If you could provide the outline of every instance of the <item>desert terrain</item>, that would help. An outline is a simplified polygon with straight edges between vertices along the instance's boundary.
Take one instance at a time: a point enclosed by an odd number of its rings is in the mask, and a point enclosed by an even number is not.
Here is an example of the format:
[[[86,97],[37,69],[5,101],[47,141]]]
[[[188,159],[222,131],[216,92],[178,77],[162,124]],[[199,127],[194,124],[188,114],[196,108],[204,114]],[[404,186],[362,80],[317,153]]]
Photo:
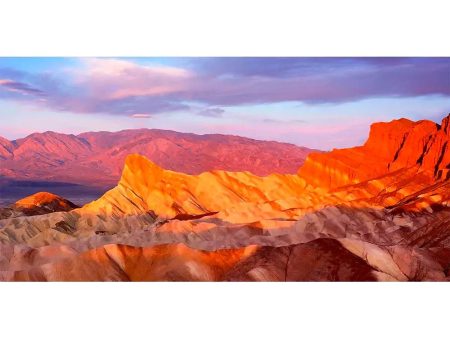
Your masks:
[[[5,281],[450,281],[450,114],[439,124],[427,120],[415,121],[404,119],[372,124],[366,143],[358,147],[321,152],[273,143],[262,152],[260,142],[236,138],[186,136],[183,141],[170,141],[170,132],[162,138],[147,135],[148,131],[137,131],[137,144],[110,148],[110,134],[89,134],[65,137],[49,133],[32,138],[50,137],[52,142],[24,140],[13,142],[2,139],[0,151],[3,178],[13,178],[28,173],[34,179],[40,176],[80,183],[98,178],[99,184],[109,184],[116,178],[115,186],[97,199],[80,207],[62,197],[46,192],[24,198],[0,211],[0,280]],[[67,148],[63,159],[56,157],[64,144]],[[155,141],[166,150],[155,155]],[[76,178],[76,173],[89,172]],[[278,161],[268,163],[276,155]],[[231,154],[226,147],[235,149]],[[120,134],[112,136],[118,141]]]

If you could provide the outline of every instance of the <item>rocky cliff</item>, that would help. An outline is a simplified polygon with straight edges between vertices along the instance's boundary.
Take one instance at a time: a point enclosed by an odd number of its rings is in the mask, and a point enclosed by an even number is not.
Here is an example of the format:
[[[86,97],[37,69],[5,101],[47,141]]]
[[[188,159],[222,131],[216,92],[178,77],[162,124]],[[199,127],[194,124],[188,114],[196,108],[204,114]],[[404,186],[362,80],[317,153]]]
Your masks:
[[[310,154],[299,171],[299,175],[312,185],[332,189],[343,185],[354,184],[400,170],[413,168],[418,172],[424,172],[437,180],[448,179],[450,174],[449,128],[450,115],[443,119],[440,125],[433,122],[424,120],[415,122],[405,119],[395,120],[391,122],[376,123],[371,126],[369,137],[366,143],[362,146],[346,149],[336,149],[328,153],[316,153]]]

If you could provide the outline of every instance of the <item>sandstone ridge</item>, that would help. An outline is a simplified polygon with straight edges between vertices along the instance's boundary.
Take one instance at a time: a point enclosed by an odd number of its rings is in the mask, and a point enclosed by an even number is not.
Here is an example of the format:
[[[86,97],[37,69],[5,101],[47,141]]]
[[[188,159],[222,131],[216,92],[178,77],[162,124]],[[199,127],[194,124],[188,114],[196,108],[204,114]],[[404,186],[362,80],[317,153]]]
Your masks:
[[[375,123],[371,127],[369,137],[363,146],[345,149],[336,149],[328,153],[314,153],[309,155],[304,164],[299,170],[299,174],[310,184],[330,189],[349,184],[354,184],[400,170],[414,168],[418,171],[425,172],[437,180],[448,179],[450,175],[449,126],[450,114],[442,120],[441,125],[425,120],[415,122],[405,119],[401,119],[388,122]]]

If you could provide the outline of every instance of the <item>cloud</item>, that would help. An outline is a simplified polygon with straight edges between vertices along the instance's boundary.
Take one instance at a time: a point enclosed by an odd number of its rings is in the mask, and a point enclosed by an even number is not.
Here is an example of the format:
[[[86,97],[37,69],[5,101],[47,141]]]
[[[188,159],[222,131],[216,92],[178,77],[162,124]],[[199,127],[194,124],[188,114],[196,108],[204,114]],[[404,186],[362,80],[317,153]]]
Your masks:
[[[67,70],[55,71],[51,73],[35,74],[20,72],[15,73],[16,77],[21,79],[21,82],[6,79],[2,84],[8,92],[1,93],[4,98],[23,101],[29,100],[46,108],[77,113],[104,113],[116,115],[129,115],[128,111],[132,110],[135,114],[151,112],[155,114],[172,111],[187,110],[191,107],[175,96],[170,96],[186,86],[184,82],[191,76],[189,71],[173,67],[150,67],[138,65],[127,61],[111,59],[82,59],[82,67]],[[18,91],[25,92],[31,96],[27,98],[17,96]],[[10,70],[0,69],[0,74],[12,74]],[[34,99],[45,95],[45,101]]]
[[[151,114],[143,113],[138,113],[130,115],[132,118],[151,118]]]
[[[116,100],[131,97],[139,97],[146,96],[148,97],[169,95],[177,92],[185,88],[186,81],[193,76],[190,72],[184,69],[174,67],[158,66],[151,67],[139,65],[129,61],[109,59],[87,59],[85,63],[87,67],[77,74],[79,83],[89,90],[92,96],[104,99]]]
[[[322,71],[283,77],[253,76],[236,75],[225,78],[220,81],[212,81],[204,91],[197,93],[197,99],[213,104],[222,105],[230,105],[281,102],[286,101],[299,101],[311,104],[345,102],[359,100],[372,97],[398,96],[402,97],[430,95],[431,94],[450,95],[450,59],[426,63],[422,61],[399,64],[390,64],[364,63],[356,62],[351,66],[347,64],[345,66],[329,64],[329,67]]]
[[[2,88],[7,91],[24,95],[46,96],[44,92],[25,83],[20,82],[8,79],[0,79],[0,88]]]
[[[38,73],[30,73],[14,70],[0,69],[0,97],[21,101],[29,101],[46,108],[77,113],[103,113],[128,116],[131,109],[134,114],[147,114],[151,115],[179,111],[184,111],[212,117],[222,117],[225,112],[220,106],[230,106],[294,101],[315,104],[346,102],[375,97],[409,97],[431,95],[450,96],[450,58],[188,58],[171,60],[178,66],[151,65],[119,59],[91,58],[80,59],[81,67]],[[199,106],[210,107],[198,111],[192,107]]]
[[[307,121],[305,120],[298,119],[282,120],[272,119],[270,118],[266,118],[261,121],[265,123],[276,124],[300,124],[307,123]]]
[[[224,109],[216,107],[211,107],[199,111],[198,114],[199,115],[210,117],[219,117],[223,115],[225,111]]]
[[[402,67],[406,65],[415,66],[423,68],[430,68],[437,64],[449,65],[449,58],[418,58],[396,57],[206,57],[204,58],[191,58],[177,59],[179,63],[196,70],[199,74],[205,74],[214,76],[257,77],[282,78],[295,77],[301,77],[313,75],[322,75],[359,70],[372,70]]]

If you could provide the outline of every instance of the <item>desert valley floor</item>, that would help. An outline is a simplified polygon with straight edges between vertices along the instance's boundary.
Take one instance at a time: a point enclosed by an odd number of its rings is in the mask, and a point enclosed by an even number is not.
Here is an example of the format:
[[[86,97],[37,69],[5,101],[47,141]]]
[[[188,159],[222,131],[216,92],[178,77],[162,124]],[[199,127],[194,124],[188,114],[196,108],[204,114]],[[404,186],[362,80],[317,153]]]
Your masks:
[[[133,147],[134,155],[122,146],[103,156],[101,146],[108,134],[97,142],[96,154],[87,134],[83,140],[73,137],[69,149],[88,155],[85,168],[91,168],[92,178],[80,173],[80,167],[70,169],[65,165],[70,159],[47,159],[62,164],[58,167],[39,162],[33,179],[52,174],[58,179],[78,176],[81,183],[87,177],[106,185],[119,178],[116,186],[97,199],[81,207],[59,196],[43,192],[22,199],[0,211],[0,280],[7,281],[450,281],[450,114],[439,124],[429,121],[396,120],[372,125],[368,139],[363,146],[326,152],[280,147],[274,143],[271,157],[258,157],[259,145],[251,143],[244,151],[227,158],[220,139],[211,139],[194,149],[190,162],[177,156],[181,150],[170,142],[162,143],[174,156],[148,160],[152,155]],[[21,146],[0,138],[0,163],[2,177],[26,174],[34,164],[29,158],[17,156],[21,162],[14,162],[14,152]],[[201,151],[210,151],[209,163],[216,163],[231,171],[215,170],[203,171],[195,155]],[[277,173],[268,174],[266,162],[278,155]],[[235,171],[245,161],[253,170]],[[110,158],[111,170],[105,171],[103,158]],[[39,144],[49,147],[56,146],[41,139]],[[185,142],[196,143],[195,135]],[[180,171],[169,170],[176,166],[183,167]],[[145,132],[141,132],[143,138],[150,138]]]

